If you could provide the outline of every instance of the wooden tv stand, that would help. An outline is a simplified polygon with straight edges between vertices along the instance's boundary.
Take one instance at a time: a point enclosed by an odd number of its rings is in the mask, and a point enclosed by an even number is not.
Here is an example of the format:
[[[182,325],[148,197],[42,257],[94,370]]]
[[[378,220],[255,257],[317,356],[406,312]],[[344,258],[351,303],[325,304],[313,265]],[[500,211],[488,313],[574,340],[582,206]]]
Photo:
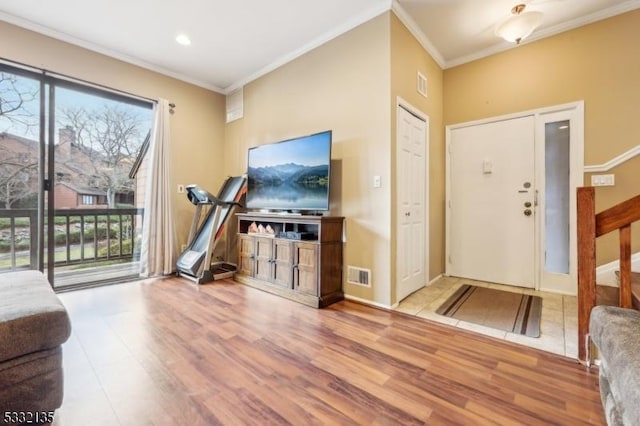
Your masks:
[[[241,283],[318,308],[326,306],[344,298],[342,287],[343,244],[342,242],[344,217],[336,217],[250,213],[238,213],[238,267],[234,279]],[[273,229],[274,234],[258,233],[250,233],[249,228],[252,223]]]

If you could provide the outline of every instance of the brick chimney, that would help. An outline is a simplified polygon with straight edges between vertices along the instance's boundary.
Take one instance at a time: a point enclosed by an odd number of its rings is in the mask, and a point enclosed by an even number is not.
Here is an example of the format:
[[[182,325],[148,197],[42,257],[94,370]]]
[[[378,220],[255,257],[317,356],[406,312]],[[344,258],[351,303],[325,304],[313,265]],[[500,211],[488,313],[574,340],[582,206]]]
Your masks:
[[[58,145],[56,151],[58,159],[62,160],[66,159],[67,160],[71,158],[72,147],[75,143],[76,139],[76,133],[73,127],[69,125],[59,128],[59,138]]]

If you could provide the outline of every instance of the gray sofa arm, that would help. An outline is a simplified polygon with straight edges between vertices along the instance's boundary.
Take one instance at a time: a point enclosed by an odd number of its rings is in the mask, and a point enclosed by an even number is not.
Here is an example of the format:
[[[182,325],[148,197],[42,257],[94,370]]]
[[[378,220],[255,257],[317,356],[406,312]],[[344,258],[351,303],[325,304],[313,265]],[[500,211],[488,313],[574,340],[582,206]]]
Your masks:
[[[640,312],[634,310],[608,306],[596,306],[592,311],[590,319],[590,336],[599,351],[601,361],[600,370],[600,391],[606,418],[609,425],[640,425]]]

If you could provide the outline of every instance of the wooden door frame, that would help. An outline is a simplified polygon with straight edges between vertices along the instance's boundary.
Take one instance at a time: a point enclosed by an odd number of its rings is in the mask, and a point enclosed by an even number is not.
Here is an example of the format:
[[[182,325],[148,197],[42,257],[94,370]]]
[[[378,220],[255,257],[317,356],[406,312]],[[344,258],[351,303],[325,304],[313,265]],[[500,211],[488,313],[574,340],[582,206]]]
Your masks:
[[[450,275],[450,266],[451,208],[451,178],[450,174],[451,166],[451,132],[456,129],[481,125],[499,121],[515,119],[534,115],[534,131],[536,131],[536,138],[535,142],[536,152],[539,152],[539,144],[545,142],[539,140],[538,128],[541,122],[544,122],[544,116],[553,113],[571,111],[575,112],[575,123],[572,121],[572,133],[570,151],[570,158],[572,170],[572,177],[579,174],[580,178],[573,179],[578,186],[582,186],[584,177],[584,100],[530,110],[445,126],[445,250],[445,275]],[[544,231],[541,227],[539,222],[536,218],[534,257],[534,289],[540,290],[543,263],[542,258],[541,235]],[[576,228],[576,211],[573,207],[570,213],[570,229]],[[546,291],[553,291],[566,294],[576,294],[569,289],[558,289],[542,288]],[[573,269],[577,263],[576,251],[572,250],[570,261]],[[571,187],[572,200],[575,196],[575,188]],[[540,155],[536,154],[534,161],[540,161]],[[540,169],[536,167],[535,172],[537,177]]]
[[[429,281],[429,276],[430,270],[429,266],[430,248],[429,215],[430,204],[429,200],[430,188],[430,172],[429,165],[430,157],[429,153],[430,147],[430,119],[429,115],[417,108],[401,97],[399,95],[396,99],[396,106],[395,110],[396,116],[396,123],[394,155],[395,170],[396,176],[398,173],[397,163],[398,159],[398,133],[399,109],[402,108],[425,122],[425,172],[424,215],[423,219],[425,232],[424,238],[425,244],[424,251],[423,268],[425,272],[425,286]],[[395,261],[394,265],[395,287],[394,291],[395,303],[400,302],[399,285],[399,272],[397,267],[398,263],[398,246],[397,242],[398,228],[399,224],[397,206],[396,206],[393,213],[395,219],[394,224],[394,234],[396,235],[394,255]],[[396,195],[398,191],[397,185],[398,179],[395,178],[396,186],[393,188]]]

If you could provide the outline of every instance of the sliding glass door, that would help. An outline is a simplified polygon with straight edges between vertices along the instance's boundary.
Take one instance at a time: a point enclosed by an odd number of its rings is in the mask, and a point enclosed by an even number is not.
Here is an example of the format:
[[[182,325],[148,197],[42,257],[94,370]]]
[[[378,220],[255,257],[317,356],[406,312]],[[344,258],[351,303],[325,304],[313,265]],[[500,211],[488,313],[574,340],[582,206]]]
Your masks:
[[[144,185],[145,152],[152,123],[152,104],[98,88],[29,71],[18,70],[1,64],[2,79],[0,85],[0,141],[3,153],[0,163],[0,236],[0,272],[18,269],[39,269],[45,271],[55,288],[90,285],[98,282],[121,281],[137,276],[140,234],[142,226],[143,202],[139,195]]]
[[[41,80],[30,73],[0,65],[0,273],[20,269],[37,269],[41,263],[41,256],[42,218],[42,202],[44,171],[41,112],[43,111],[44,94]]]
[[[108,281],[123,281],[139,275],[139,245],[142,223],[143,201],[137,196],[138,186],[144,186],[144,177],[139,173],[142,150],[151,128],[152,112],[148,103],[143,104],[108,93],[64,82],[56,82],[52,99],[54,118],[52,123],[55,182],[53,189],[53,214],[55,250],[55,286],[58,287]]]

